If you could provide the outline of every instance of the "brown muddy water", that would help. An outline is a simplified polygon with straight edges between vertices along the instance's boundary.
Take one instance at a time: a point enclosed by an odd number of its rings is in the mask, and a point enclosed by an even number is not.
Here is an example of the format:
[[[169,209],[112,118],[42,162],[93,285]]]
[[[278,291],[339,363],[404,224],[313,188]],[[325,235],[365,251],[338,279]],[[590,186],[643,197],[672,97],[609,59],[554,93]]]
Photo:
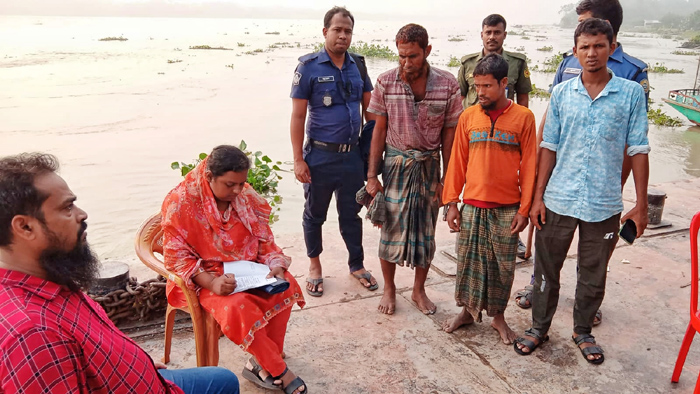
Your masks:
[[[134,260],[133,239],[135,230],[144,219],[158,210],[165,195],[182,178],[169,168],[172,161],[189,161],[218,144],[237,144],[244,139],[252,151],[261,150],[273,159],[289,162],[292,158],[289,136],[290,103],[289,94],[296,59],[322,40],[322,21],[201,19],[19,17],[0,17],[0,156],[29,151],[46,151],[57,155],[62,163],[62,174],[79,198],[78,204],[89,213],[90,241],[101,258]],[[700,176],[700,127],[693,127],[684,118],[685,126],[674,128],[650,126],[652,184]],[[661,107],[669,116],[680,117],[669,107],[660,105],[668,90],[691,87],[698,57],[670,54],[681,42],[651,34],[622,35],[619,39],[627,52],[650,63],[664,63],[667,67],[686,70],[686,74],[651,74],[653,108]],[[525,35],[509,35],[505,48],[527,53],[532,67],[554,53],[536,50],[551,45],[555,52],[568,50],[573,44],[573,31],[550,26],[529,26]],[[434,66],[446,68],[451,55],[458,57],[481,49],[477,31],[464,31],[459,26],[427,25],[434,51],[429,59]],[[272,227],[276,233],[301,232],[302,186],[287,172],[278,189],[284,199],[279,221]],[[354,40],[393,47],[392,39],[402,22],[366,21],[355,33]],[[396,66],[392,61],[368,59],[370,77]],[[532,80],[538,87],[547,88],[554,75],[533,71]],[[531,99],[531,108],[539,121],[547,105],[545,100]],[[190,50],[195,45],[224,46],[233,50]],[[328,225],[335,227],[338,219],[331,208]],[[128,41],[97,41],[103,37],[121,37]]]

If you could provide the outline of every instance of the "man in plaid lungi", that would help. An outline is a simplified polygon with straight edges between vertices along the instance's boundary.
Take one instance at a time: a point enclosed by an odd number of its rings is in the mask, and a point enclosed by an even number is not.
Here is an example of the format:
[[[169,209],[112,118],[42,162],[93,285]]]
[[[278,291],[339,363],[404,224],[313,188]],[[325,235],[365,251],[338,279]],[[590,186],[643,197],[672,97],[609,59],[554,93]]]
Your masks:
[[[461,110],[459,84],[451,73],[431,67],[426,60],[431,51],[427,32],[421,25],[409,24],[400,29],[395,39],[399,55],[399,67],[379,75],[367,112],[375,115],[376,123],[372,140],[368,175],[367,192],[374,197],[379,190],[384,193],[386,205],[386,221],[382,227],[379,253],[385,285],[385,291],[378,308],[381,313],[393,314],[396,306],[396,290],[394,279],[396,264],[416,268],[412,299],[424,314],[435,314],[435,304],[427,297],[424,286],[429,268],[435,252],[435,230],[442,189],[440,174],[440,152],[445,168],[449,161],[455,126]],[[377,178],[384,153],[383,176],[384,188]]]
[[[535,120],[532,111],[507,99],[505,90],[508,83],[508,62],[498,54],[489,54],[479,61],[474,70],[474,82],[480,106],[471,106],[463,112],[458,123],[451,158],[445,179],[443,200],[449,207],[447,218],[449,228],[459,232],[458,265],[455,298],[462,311],[458,316],[444,324],[444,331],[451,332],[463,325],[471,324],[474,320],[481,321],[482,309],[493,318],[491,325],[498,331],[504,343],[511,344],[516,337],[505,321],[504,314],[513,282],[518,233],[526,227],[535,184],[536,148]],[[463,200],[461,216],[457,206],[461,193]]]

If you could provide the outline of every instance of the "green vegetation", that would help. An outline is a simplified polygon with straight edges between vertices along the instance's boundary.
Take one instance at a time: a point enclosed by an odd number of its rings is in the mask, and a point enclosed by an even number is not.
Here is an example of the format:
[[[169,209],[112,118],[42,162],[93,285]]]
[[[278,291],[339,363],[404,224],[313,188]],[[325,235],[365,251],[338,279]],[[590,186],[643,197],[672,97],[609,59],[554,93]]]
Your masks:
[[[696,56],[700,55],[700,52],[690,51],[675,50],[670,53],[676,55],[692,56]]]
[[[514,49],[514,51],[519,52],[523,52],[525,51],[525,47],[523,46],[519,46]]]
[[[240,47],[245,47],[246,44],[241,42],[237,42],[237,46]]]
[[[526,40],[530,40],[530,37],[526,36],[522,36],[521,39]]]
[[[448,38],[448,41],[453,42],[458,42],[465,41],[465,39],[459,36],[455,36]]]
[[[275,213],[279,211],[279,206],[282,202],[282,198],[277,191],[278,182],[283,178],[277,173],[283,171],[280,166],[283,162],[279,161],[273,162],[268,156],[259,151],[253,153],[247,150],[247,144],[242,140],[238,146],[251,160],[251,167],[248,172],[247,183],[259,194],[265,198],[273,209],[268,222],[271,224],[279,220],[279,216]],[[171,169],[180,171],[180,174],[184,177],[192,170],[203,160],[207,157],[207,153],[200,153],[197,159],[193,163],[175,162],[171,163]]]
[[[553,46],[543,46],[545,47],[537,48],[538,51],[549,52],[553,51]]]
[[[541,67],[541,69],[539,65],[535,65],[531,70],[536,71],[547,73],[552,73],[556,72],[558,66],[563,60],[563,54],[560,53],[550,57],[546,58]]]
[[[170,64],[179,63],[183,61],[179,59],[177,59],[173,60],[169,59],[168,58],[167,63]]]
[[[233,71],[234,67],[234,64],[227,64],[229,65],[225,65],[225,67],[231,68]]]
[[[198,45],[196,46],[190,46],[189,49],[208,50],[233,50],[230,48],[226,48],[221,46],[217,47],[212,47],[208,45]]]
[[[532,86],[532,90],[529,94],[530,97],[538,98],[543,99],[549,99],[551,95],[549,91],[545,89],[538,88],[534,83]]]
[[[398,55],[394,52],[388,46],[384,46],[377,44],[369,44],[360,41],[357,45],[352,45],[347,51],[358,54],[363,56],[366,58],[379,58],[393,61],[398,60]],[[318,43],[314,48],[315,53],[319,51],[324,47],[324,43]]]
[[[447,66],[450,67],[460,67],[461,65],[460,59],[454,56],[450,56],[449,62],[448,62]]]
[[[686,42],[681,45],[681,48],[689,48],[691,49],[696,48],[700,48],[700,34],[693,37]]]
[[[665,126],[674,127],[681,126],[683,123],[681,119],[672,117],[663,113],[661,109],[653,109],[648,111],[648,118],[651,123],[658,126]]]
[[[684,73],[684,71],[683,70],[675,69],[670,69],[665,66],[664,63],[660,63],[656,62],[653,66],[649,68],[649,72],[652,73],[664,73],[675,74]]]
[[[270,35],[278,35],[281,33],[277,31],[272,31],[274,32],[266,32],[263,34]]]
[[[256,49],[252,51],[255,53],[260,53],[264,52],[264,50],[259,48]]]
[[[98,41],[126,41],[129,39],[122,36],[118,37],[107,37],[99,39]]]

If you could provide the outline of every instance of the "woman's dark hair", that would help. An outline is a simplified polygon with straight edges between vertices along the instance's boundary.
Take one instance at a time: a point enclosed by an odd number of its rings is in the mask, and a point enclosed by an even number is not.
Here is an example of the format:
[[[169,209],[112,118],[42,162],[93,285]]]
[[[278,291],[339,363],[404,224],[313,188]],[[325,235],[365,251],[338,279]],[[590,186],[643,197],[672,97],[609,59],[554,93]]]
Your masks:
[[[496,53],[491,53],[479,60],[473,72],[473,75],[481,75],[479,76],[491,75],[500,83],[503,78],[507,77],[508,73],[508,63],[503,57]]]
[[[0,158],[0,248],[12,244],[12,236],[11,223],[13,218],[18,215],[27,215],[38,219],[43,223],[45,219],[41,207],[49,195],[40,192],[35,186],[36,177],[50,173],[58,172],[59,164],[57,158],[53,155],[41,153],[23,153],[19,155]]]
[[[574,39],[575,45],[577,45],[578,37],[583,34],[593,36],[601,34],[605,34],[609,42],[612,46],[613,40],[613,30],[609,22],[598,18],[589,18],[580,23],[577,27],[575,31]]]
[[[395,41],[397,46],[401,43],[410,43],[414,42],[418,44],[421,49],[425,50],[429,43],[429,39],[427,31],[423,26],[416,24],[411,23],[404,26],[399,30],[396,36]]]
[[[502,22],[503,26],[504,30],[505,30],[507,26],[506,21],[503,16],[502,16],[498,14],[493,14],[489,15],[483,20],[482,25],[482,30],[484,26],[496,26]]]
[[[614,36],[618,34],[620,27],[623,21],[623,10],[619,0],[582,0],[575,9],[578,16],[589,11],[593,17],[609,21],[612,27]]]
[[[250,161],[246,154],[238,148],[230,145],[221,145],[214,148],[208,157],[207,162],[207,169],[211,172],[214,177],[218,177],[230,171],[239,172],[248,171],[251,165]]]
[[[352,14],[344,7],[340,7],[336,6],[328,10],[324,17],[324,28],[329,29],[331,26],[331,21],[334,16],[339,13],[344,17],[350,17],[354,29],[354,18]]]

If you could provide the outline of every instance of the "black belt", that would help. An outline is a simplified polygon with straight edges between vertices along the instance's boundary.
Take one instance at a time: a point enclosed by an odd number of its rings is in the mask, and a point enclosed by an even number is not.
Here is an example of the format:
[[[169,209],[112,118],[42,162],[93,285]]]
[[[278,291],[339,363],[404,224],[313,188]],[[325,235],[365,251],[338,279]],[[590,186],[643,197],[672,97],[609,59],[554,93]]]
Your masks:
[[[309,142],[312,146],[321,150],[332,152],[340,153],[349,152],[358,147],[358,143],[352,144],[344,144],[330,143],[309,139]]]

